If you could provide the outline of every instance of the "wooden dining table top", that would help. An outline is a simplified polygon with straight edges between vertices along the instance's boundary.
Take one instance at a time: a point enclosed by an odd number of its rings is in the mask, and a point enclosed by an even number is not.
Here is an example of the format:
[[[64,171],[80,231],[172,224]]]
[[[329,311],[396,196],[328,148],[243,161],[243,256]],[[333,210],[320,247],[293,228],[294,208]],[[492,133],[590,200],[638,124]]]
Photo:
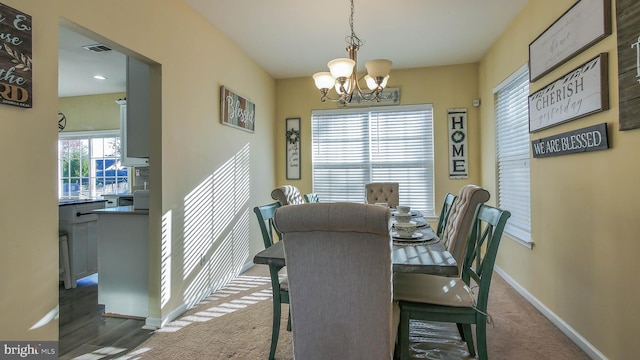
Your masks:
[[[439,240],[434,241],[420,242],[393,242],[392,251],[393,272],[418,273],[440,275],[458,275],[458,267],[456,261]],[[261,251],[254,256],[253,263],[282,267],[286,265],[284,251],[283,242],[279,241],[273,245]],[[428,225],[427,227],[419,229],[427,238],[437,238],[432,228]]]

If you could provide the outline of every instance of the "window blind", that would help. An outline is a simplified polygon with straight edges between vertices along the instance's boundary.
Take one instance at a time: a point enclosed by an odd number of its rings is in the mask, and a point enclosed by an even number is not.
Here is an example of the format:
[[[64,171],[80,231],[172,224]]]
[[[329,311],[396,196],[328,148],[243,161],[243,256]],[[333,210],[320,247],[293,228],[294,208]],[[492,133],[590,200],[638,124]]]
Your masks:
[[[400,203],[408,205],[428,215],[434,214],[433,177],[433,113],[431,104],[421,105],[360,109],[317,110],[312,112],[312,135],[313,189],[322,201],[333,202],[343,201],[356,202],[365,202],[364,184],[371,182],[399,182]]]
[[[495,92],[496,138],[498,197],[498,207],[510,211],[512,215],[505,227],[506,232],[525,242],[531,242],[530,189],[530,154],[528,116],[528,102],[529,90],[528,71],[525,67],[513,75],[507,83]]]

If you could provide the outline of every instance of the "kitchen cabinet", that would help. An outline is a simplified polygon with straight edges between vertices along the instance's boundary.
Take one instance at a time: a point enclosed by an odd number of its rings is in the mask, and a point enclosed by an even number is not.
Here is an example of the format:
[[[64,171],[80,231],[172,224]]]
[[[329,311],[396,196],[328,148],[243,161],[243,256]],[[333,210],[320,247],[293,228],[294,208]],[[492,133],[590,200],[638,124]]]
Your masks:
[[[103,194],[102,196],[106,201],[105,208],[111,208],[121,206],[128,206],[133,205],[133,194]]]
[[[120,121],[121,143],[121,162],[123,166],[143,167],[149,165],[149,158],[132,157],[129,152],[130,144],[137,142],[140,138],[136,138],[128,131],[127,106],[127,100],[120,99],[116,101],[120,106]]]
[[[95,212],[98,217],[98,271],[99,275],[98,288],[98,303],[105,305],[105,313],[120,316],[138,318],[148,318],[149,264],[149,221],[148,210],[134,210],[133,206],[120,206],[122,207],[106,208]]]
[[[127,78],[126,91],[127,95],[126,120],[126,148],[128,157],[149,159],[150,101],[150,70],[148,65],[131,57],[127,57]]]
[[[97,227],[97,215],[93,213],[94,210],[101,209],[105,206],[105,200],[94,200],[86,202],[79,201],[60,204],[59,209],[59,230],[67,233],[67,238],[69,254],[71,285],[72,289],[76,287],[78,279],[94,274],[98,271],[97,238],[98,240]]]

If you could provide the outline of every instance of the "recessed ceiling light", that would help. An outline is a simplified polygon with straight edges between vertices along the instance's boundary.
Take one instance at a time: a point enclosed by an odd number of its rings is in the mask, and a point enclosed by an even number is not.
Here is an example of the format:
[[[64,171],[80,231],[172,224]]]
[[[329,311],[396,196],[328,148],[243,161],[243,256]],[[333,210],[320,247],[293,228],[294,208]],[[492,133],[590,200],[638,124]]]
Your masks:
[[[103,80],[108,79],[104,76],[100,75],[94,75],[93,78],[99,80]]]

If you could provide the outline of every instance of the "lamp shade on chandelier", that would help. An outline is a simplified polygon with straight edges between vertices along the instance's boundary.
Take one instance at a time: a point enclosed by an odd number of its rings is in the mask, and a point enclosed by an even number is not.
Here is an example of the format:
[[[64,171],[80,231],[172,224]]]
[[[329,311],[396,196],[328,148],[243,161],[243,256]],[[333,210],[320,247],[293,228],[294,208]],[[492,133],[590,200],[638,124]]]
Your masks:
[[[347,37],[347,48],[348,58],[338,58],[328,62],[329,71],[314,73],[313,78],[316,86],[322,94],[321,101],[325,102],[329,100],[345,105],[351,102],[353,95],[357,92],[361,99],[367,101],[380,101],[380,94],[386,86],[388,80],[392,62],[386,59],[381,59],[371,60],[365,63],[367,73],[363,78],[369,91],[363,91],[360,86],[359,79],[357,75],[357,51],[364,44],[355,34],[353,25],[354,5],[354,1],[350,0],[351,4],[350,22],[351,35]],[[332,88],[336,91],[337,97],[333,98],[329,96]]]

